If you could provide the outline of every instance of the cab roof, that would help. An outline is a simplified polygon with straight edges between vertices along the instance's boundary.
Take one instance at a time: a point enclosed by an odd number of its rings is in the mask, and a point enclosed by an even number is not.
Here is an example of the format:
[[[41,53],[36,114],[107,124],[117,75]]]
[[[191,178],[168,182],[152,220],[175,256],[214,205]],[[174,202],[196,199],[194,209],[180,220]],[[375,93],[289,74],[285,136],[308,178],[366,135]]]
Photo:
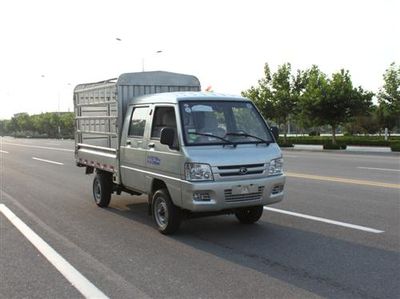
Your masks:
[[[249,99],[236,95],[225,94],[221,93],[209,92],[189,92],[176,92],[160,93],[142,96],[135,98],[130,101],[130,104],[138,104],[161,103],[167,103],[176,104],[181,101],[194,101],[198,100],[220,101],[249,101]]]

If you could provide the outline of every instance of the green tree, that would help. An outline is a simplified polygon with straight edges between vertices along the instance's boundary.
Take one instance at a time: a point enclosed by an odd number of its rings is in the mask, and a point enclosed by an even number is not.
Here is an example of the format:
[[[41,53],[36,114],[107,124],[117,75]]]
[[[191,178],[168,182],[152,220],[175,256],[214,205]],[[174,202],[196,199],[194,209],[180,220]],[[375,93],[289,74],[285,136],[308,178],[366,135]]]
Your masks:
[[[306,115],[314,122],[319,125],[330,125],[332,133],[332,143],[336,145],[336,133],[338,126],[347,123],[353,117],[364,114],[368,110],[372,103],[372,93],[364,91],[361,87],[357,88],[353,87],[349,71],[342,70],[333,74],[331,80],[327,76],[319,70],[317,66],[313,66],[307,73],[307,82],[301,105]]]
[[[286,63],[278,67],[277,72],[272,74],[268,65],[267,62],[264,67],[264,77],[258,81],[258,86],[252,87],[248,90],[242,92],[242,95],[253,100],[265,118],[274,120],[278,124],[284,126],[284,138],[287,143],[288,120],[296,111],[299,98],[304,88],[304,74],[300,71],[298,71],[296,76],[291,75],[291,63]]]
[[[30,116],[26,113],[19,113],[14,115],[10,120],[4,121],[0,121],[0,134],[12,134],[16,135],[22,133],[24,134],[43,135],[47,136],[51,138],[58,137],[73,137],[74,133],[74,112],[64,112],[58,113],[44,113]],[[59,136],[58,128],[60,126],[61,136]]]
[[[346,132],[352,135],[355,134],[374,134],[380,131],[380,125],[378,120],[377,113],[378,107],[376,106],[372,106],[367,113],[361,114],[358,115],[352,118],[350,122],[345,125]]]
[[[270,69],[267,63],[264,66],[264,77],[258,81],[258,86],[254,87],[253,85],[250,89],[241,92],[242,96],[246,97],[252,100],[261,112],[265,119],[272,119],[274,116],[274,108],[271,101],[272,95],[272,77]]]
[[[9,134],[9,128],[10,120],[0,120],[0,136],[4,136]]]
[[[386,102],[382,101],[381,101],[375,112],[376,118],[379,125],[380,129],[388,128],[389,132],[393,130],[396,125],[397,119],[395,115],[391,111],[388,104]]]
[[[301,91],[301,74],[299,71],[297,77],[291,75],[291,63],[286,63],[281,66],[279,66],[277,72],[273,74],[272,79],[272,97],[271,99],[274,112],[274,117],[277,123],[284,126],[284,138],[286,144],[287,142],[288,122],[290,117],[297,109],[298,102]]]
[[[18,126],[17,119],[14,117],[12,117],[8,125],[8,129],[9,133],[14,135],[15,136],[18,131],[20,131],[19,127]]]
[[[328,80],[325,74],[314,64],[310,69],[305,72],[306,81],[304,93],[301,95],[299,104],[300,108],[300,113],[302,122],[307,123],[310,127],[310,125],[314,125],[318,126],[322,124],[319,115],[321,115],[322,105],[321,103],[325,101],[328,93]]]
[[[392,123],[393,119],[397,125],[400,125],[400,65],[398,66],[393,62],[386,71],[384,75],[383,74],[384,84],[378,94],[378,100],[382,108],[382,112],[384,112],[386,119],[387,125]],[[391,126],[387,126],[388,128]]]
[[[42,134],[44,133],[44,129],[42,125],[42,114],[36,114],[38,115],[33,115],[31,116],[31,120],[32,126],[34,130],[34,132],[37,132],[38,134]]]
[[[32,131],[32,126],[29,115],[28,113],[18,113],[13,116],[13,119],[15,119],[17,131]]]
[[[67,113],[61,113],[60,116],[61,136],[73,136],[74,134],[74,123],[75,117],[74,113],[70,112],[65,112]]]
[[[58,133],[59,117],[57,113],[43,113],[41,117],[41,127],[43,131],[41,131],[49,136],[47,137],[53,138],[57,137]]]

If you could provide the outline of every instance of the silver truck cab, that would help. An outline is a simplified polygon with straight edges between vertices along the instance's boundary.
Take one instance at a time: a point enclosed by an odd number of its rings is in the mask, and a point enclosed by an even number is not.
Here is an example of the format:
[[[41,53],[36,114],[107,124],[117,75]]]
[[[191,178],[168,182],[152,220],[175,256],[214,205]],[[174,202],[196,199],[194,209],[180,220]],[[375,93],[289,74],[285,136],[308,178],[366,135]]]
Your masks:
[[[282,170],[283,162],[281,152],[270,130],[252,102],[246,98],[205,92],[176,92],[156,94],[137,98],[128,107],[121,138],[120,157],[121,184],[134,191],[151,195],[150,203],[155,220],[161,231],[176,230],[179,224],[170,224],[171,217],[179,218],[184,211],[187,215],[202,213],[235,213],[242,222],[255,222],[261,217],[263,206],[282,200],[285,177]],[[169,211],[171,204],[178,211]],[[164,190],[159,194],[155,194],[160,190]]]

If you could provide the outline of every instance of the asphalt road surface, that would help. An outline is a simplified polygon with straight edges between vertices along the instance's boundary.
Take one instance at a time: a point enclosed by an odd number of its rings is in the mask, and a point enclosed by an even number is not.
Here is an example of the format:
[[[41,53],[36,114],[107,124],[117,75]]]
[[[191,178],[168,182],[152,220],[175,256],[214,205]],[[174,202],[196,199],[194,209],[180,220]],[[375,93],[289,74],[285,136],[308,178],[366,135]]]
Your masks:
[[[93,175],[84,175],[84,169],[75,166],[73,155],[73,141],[1,138],[0,145],[1,196],[0,201],[0,298],[80,298],[84,297],[139,298],[400,298],[400,155],[330,152],[284,151],[285,169],[287,174],[286,197],[281,203],[267,207],[260,222],[249,226],[239,224],[234,216],[220,216],[185,221],[176,235],[164,236],[157,231],[151,217],[147,215],[146,197],[140,196],[114,195],[108,209],[97,208],[93,201],[91,191]]]

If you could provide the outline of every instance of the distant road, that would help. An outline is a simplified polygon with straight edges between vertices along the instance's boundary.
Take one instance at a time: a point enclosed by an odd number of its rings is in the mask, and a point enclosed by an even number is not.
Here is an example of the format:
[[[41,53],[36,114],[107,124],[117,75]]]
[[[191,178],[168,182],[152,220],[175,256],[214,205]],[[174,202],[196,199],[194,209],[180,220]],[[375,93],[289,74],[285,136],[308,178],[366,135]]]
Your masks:
[[[232,215],[197,219],[184,222],[178,234],[169,237],[158,234],[152,219],[148,216],[145,196],[113,195],[109,209],[98,209],[92,200],[91,187],[93,176],[84,175],[84,169],[75,166],[73,154],[74,144],[72,140],[48,140],[1,138],[0,143],[1,194],[0,201],[0,298],[79,298],[93,291],[98,295],[113,298],[313,298],[321,297],[340,298],[398,298],[400,291],[400,162],[399,155],[295,151],[283,151],[287,176],[286,197],[282,203],[266,207],[261,221],[254,225],[240,225]],[[70,266],[56,267],[57,262],[45,256],[51,251],[48,246],[77,272],[62,273]],[[34,246],[31,240],[32,232],[36,234],[43,251]],[[17,222],[26,225],[26,235],[20,232]]]

